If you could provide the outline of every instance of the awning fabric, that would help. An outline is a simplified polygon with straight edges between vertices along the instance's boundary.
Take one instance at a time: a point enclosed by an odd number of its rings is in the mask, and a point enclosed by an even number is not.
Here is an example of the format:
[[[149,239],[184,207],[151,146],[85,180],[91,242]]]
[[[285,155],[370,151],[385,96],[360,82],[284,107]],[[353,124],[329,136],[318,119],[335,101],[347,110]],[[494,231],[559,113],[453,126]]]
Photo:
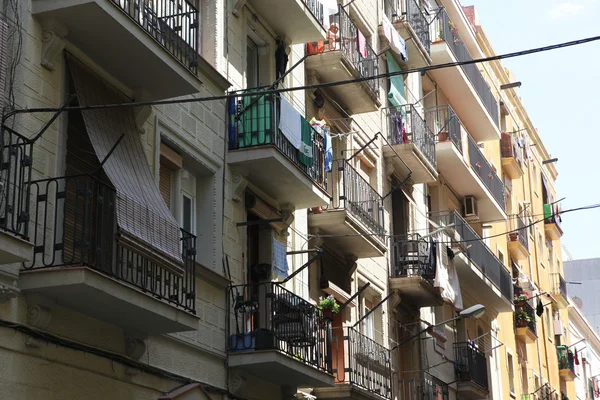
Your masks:
[[[398,75],[389,78],[390,84],[390,89],[388,93],[388,98],[391,105],[395,107],[399,107],[407,103],[406,100],[405,87],[403,77],[402,75]],[[388,51],[386,54],[388,73],[398,72],[402,70],[398,63],[394,59],[392,54]]]
[[[154,180],[138,133],[132,108],[112,108],[95,110],[81,111],[88,135],[98,159],[103,160],[122,134],[126,134],[102,168],[117,191],[116,217],[120,235],[119,240],[120,244],[142,254],[158,264],[176,273],[181,273],[183,266],[180,247],[180,232],[179,225],[166,205]],[[69,55],[68,63],[79,104],[83,106],[88,105],[113,104],[129,102],[127,98],[102,81],[100,77],[91,71],[78,60]]]

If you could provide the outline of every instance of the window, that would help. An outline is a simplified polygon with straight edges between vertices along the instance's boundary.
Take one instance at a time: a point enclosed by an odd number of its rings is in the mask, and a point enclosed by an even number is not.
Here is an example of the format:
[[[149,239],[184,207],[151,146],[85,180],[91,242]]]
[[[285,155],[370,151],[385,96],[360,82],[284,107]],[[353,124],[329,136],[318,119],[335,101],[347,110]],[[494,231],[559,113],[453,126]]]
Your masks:
[[[179,219],[181,226],[184,230],[196,235],[196,179],[188,170],[180,170],[180,180],[181,190],[177,200],[179,201],[180,211]]]
[[[509,388],[511,394],[515,394],[514,374],[514,370],[513,355],[509,352],[507,350],[507,366],[508,370]]]
[[[374,312],[367,316],[364,321],[364,327],[363,334],[369,338],[374,339],[375,337],[375,325]],[[363,316],[369,313],[372,308],[372,304],[368,301],[365,301],[363,312]]]
[[[247,39],[247,47],[246,62],[247,66],[246,71],[246,88],[255,88],[259,86],[259,72],[259,54],[258,47],[254,41],[249,37]]]

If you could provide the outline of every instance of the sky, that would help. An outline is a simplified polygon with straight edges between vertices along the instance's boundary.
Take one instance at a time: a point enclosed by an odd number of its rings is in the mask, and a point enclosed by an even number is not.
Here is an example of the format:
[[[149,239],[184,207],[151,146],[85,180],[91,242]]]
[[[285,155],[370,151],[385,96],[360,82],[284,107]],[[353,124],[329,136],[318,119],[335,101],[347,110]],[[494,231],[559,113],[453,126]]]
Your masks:
[[[582,45],[504,60],[504,64],[522,84],[518,92],[551,157],[560,159],[556,164],[559,174],[557,182],[557,199],[566,198],[562,203],[562,210],[600,203],[600,181],[594,173],[592,166],[600,161],[600,142],[593,139],[600,131],[600,41]],[[480,23],[497,54],[501,54],[600,35],[600,0],[505,0],[501,2],[492,0],[461,0],[462,6],[475,5]],[[575,259],[600,257],[600,242],[595,236],[600,216],[600,209],[577,211],[562,215],[562,226],[564,233],[561,242]]]

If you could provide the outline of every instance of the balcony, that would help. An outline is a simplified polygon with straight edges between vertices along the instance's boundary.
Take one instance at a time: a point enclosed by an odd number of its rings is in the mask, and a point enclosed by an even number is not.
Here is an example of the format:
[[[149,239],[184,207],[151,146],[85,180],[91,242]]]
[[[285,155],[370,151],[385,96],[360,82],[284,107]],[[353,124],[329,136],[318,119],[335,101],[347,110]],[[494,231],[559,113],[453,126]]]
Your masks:
[[[464,123],[468,126],[477,141],[496,140],[500,139],[499,124],[499,107],[490,87],[475,63],[465,65],[433,70],[430,73],[443,91],[449,98],[454,99],[453,104]],[[473,59],[458,32],[447,15],[446,10],[442,9],[433,23],[435,35],[431,49],[431,57],[434,64],[440,64],[472,61]]]
[[[563,309],[567,307],[569,303],[567,291],[567,284],[564,278],[561,273],[550,273],[550,282],[551,290],[550,292],[555,300],[557,301],[557,305],[559,309]]]
[[[311,229],[315,229],[325,235],[336,235],[337,237],[325,238],[329,246],[335,248],[342,254],[353,255],[361,258],[382,256],[386,250],[383,197],[345,160],[338,160],[333,162],[329,180],[330,193],[332,200],[326,209],[318,208],[313,208],[309,214],[308,221]]]
[[[470,217],[485,220],[495,220],[506,219],[505,189],[502,181],[481,152],[477,144],[471,136],[453,110],[449,105],[425,109],[425,119],[428,127],[437,137],[436,153],[438,169],[457,196],[462,197],[473,196],[477,202],[477,214]]]
[[[214,69],[199,56],[200,11],[189,0],[157,0],[152,2],[123,0],[66,0],[62,1],[32,0],[32,14],[44,23],[63,25],[60,29],[68,31],[66,39],[89,57],[104,70],[131,89],[143,89],[147,91],[147,100],[152,100],[177,97],[198,92],[202,86],[197,75],[207,69],[214,73]],[[41,60],[52,70],[52,60]],[[48,46],[52,45],[53,41],[49,41]]]
[[[523,154],[522,150],[517,143],[515,139],[511,134],[502,131],[501,138],[501,153],[503,170],[510,179],[518,179],[522,177],[524,173],[523,170]]]
[[[165,266],[160,255],[150,246],[134,246],[132,240],[124,240],[117,225],[115,207],[117,194],[115,190],[90,176],[82,175],[70,177],[54,178],[31,182],[32,214],[32,239],[35,245],[33,261],[25,264],[20,274],[19,286],[24,293],[38,293],[54,299],[61,305],[95,318],[129,329],[154,334],[193,330],[197,328],[197,319],[194,315],[196,298],[195,263],[196,236],[183,231],[180,236],[183,266],[179,272]],[[162,229],[161,222],[157,217],[154,221],[156,229]]]
[[[377,54],[366,39],[361,53],[357,38],[360,31],[356,26],[343,6],[339,5],[338,12],[331,17],[332,24],[336,23],[339,28],[337,34],[330,33],[327,41],[309,42],[306,46],[306,51],[310,56],[304,61],[307,72],[316,74],[319,81],[324,83],[345,80],[350,80],[375,76],[379,74],[379,59]],[[356,82],[324,89],[344,108],[354,114],[377,111],[381,104],[379,97],[379,80],[375,79],[362,82]]]
[[[232,286],[228,295],[229,325],[228,331],[233,332],[228,341],[228,366],[245,374],[267,380],[279,386],[298,387],[311,387],[334,386],[334,379],[332,365],[332,341],[331,322],[324,319],[319,309],[310,303],[276,283],[266,282],[258,284]]]
[[[309,129],[312,137],[312,157],[307,157],[286,138],[279,128],[280,118],[280,95],[259,95],[236,98],[236,107],[232,107],[232,131],[230,131],[228,161],[233,168],[241,172],[255,185],[271,197],[278,200],[282,204],[294,205],[296,209],[327,205],[330,200],[325,188],[324,137],[312,129],[306,120],[302,119],[303,129]]]
[[[528,243],[528,234],[526,226],[523,220],[517,215],[515,215],[510,217],[509,221],[510,231],[508,235],[509,237],[508,247],[512,258],[517,261],[526,260],[530,255]]]
[[[575,372],[574,354],[569,350],[567,346],[557,346],[557,352],[559,371],[560,377],[567,381],[574,381],[577,376]]]
[[[326,32],[324,26],[324,7],[322,2],[318,0],[250,0],[251,5],[256,12],[273,30],[276,34],[289,40],[291,44],[297,44],[320,40],[324,39]]]
[[[414,372],[412,373],[401,373],[401,379],[399,379],[398,384],[399,400],[449,400],[449,389],[448,384],[432,375],[427,372]]]
[[[561,226],[561,218],[559,212],[558,205],[554,204],[544,204],[544,226],[546,237],[552,240],[558,240],[562,237],[563,233]]]
[[[443,303],[439,288],[433,287],[433,281],[435,277],[435,265],[430,264],[429,251],[429,242],[421,238],[419,234],[414,234],[405,236],[395,237],[393,245],[393,260],[392,275],[390,278],[390,289],[398,291],[403,300],[420,307],[438,306]]]
[[[437,178],[436,137],[429,129],[423,118],[412,105],[407,105],[397,108],[389,108],[384,110],[387,124],[385,128],[388,133],[388,142],[392,145],[384,147],[384,154],[394,165],[394,170],[406,176],[409,172],[408,167],[412,172],[411,179],[416,184],[434,182]]]
[[[405,64],[410,68],[418,68],[426,66],[432,63],[430,55],[431,45],[431,40],[429,18],[431,18],[428,12],[422,8],[417,0],[384,0],[384,11],[386,16],[392,23],[402,38],[411,38],[405,41],[408,55],[408,59]]]
[[[513,290],[511,274],[480,237],[466,221],[455,211],[431,214],[430,219],[441,226],[451,226],[446,231],[449,240],[456,241],[451,248],[463,251],[454,257],[454,261],[459,277],[461,288],[473,288],[473,290],[466,289],[480,304],[488,304],[500,312],[513,312]]]
[[[458,383],[457,388],[458,397],[466,399],[474,399],[472,400],[487,398],[489,393],[488,381],[487,360],[485,353],[481,352],[471,344],[466,342],[455,343],[455,364],[456,378]]]
[[[334,338],[333,347],[333,368],[336,385],[332,387],[315,388],[314,395],[321,399],[335,399],[339,400],[362,399],[371,399],[375,400],[392,399],[392,381],[391,358],[390,350],[350,327],[344,328],[334,328],[333,334]]]
[[[29,188],[31,177],[33,143],[23,136],[7,127],[2,127],[0,131],[1,148],[0,155],[0,206],[0,264],[9,264],[31,260],[33,245],[29,241]]]
[[[526,343],[533,343],[537,340],[536,319],[535,309],[526,301],[521,302],[515,302],[515,306],[514,321],[516,333],[516,337]]]

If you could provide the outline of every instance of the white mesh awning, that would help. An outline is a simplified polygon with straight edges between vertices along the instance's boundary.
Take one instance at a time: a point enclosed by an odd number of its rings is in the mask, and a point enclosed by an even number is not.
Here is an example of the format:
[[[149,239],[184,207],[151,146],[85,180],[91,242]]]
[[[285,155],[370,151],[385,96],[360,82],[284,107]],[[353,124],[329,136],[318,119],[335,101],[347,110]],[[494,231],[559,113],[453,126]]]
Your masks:
[[[180,248],[180,231],[179,226],[166,205],[155,182],[144,153],[143,147],[138,133],[132,108],[113,108],[81,111],[88,135],[98,159],[103,161],[123,133],[124,138],[104,164],[103,169],[117,191],[116,216],[120,234],[119,239],[120,244],[147,257],[176,273],[182,273],[182,260]],[[72,56],[68,56],[68,63],[79,104],[83,106],[88,105],[115,104],[131,101],[105,83],[94,73]]]

